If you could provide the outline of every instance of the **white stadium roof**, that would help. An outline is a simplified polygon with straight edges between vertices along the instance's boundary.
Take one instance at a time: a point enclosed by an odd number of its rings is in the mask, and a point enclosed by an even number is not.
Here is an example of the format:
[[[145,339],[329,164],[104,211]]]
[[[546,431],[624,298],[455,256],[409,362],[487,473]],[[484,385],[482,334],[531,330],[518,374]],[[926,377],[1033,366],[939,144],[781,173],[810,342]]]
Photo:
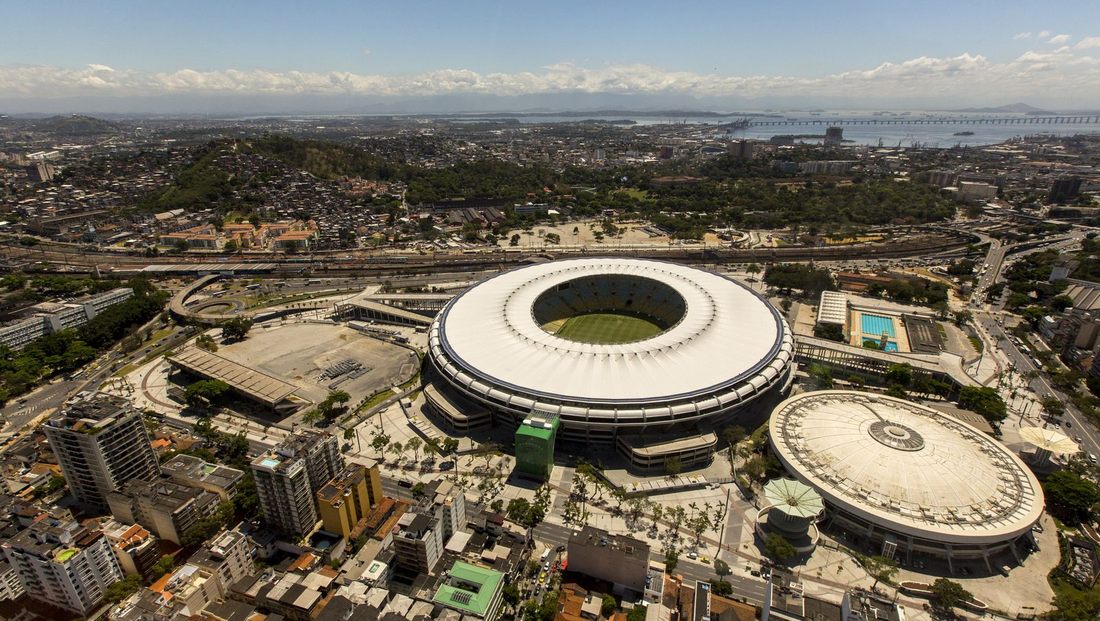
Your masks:
[[[1037,479],[1011,451],[979,430],[928,407],[880,395],[846,391],[817,391],[790,398],[776,407],[770,422],[771,442],[778,456],[792,474],[817,489],[828,503],[892,531],[944,543],[963,544],[989,544],[1005,541],[1027,531],[1039,518],[1043,509],[1043,495]]]
[[[781,320],[767,303],[741,284],[719,275],[672,263],[629,259],[584,259],[551,262],[506,272],[488,280],[460,295],[442,315],[442,336],[451,355],[482,376],[498,383],[565,399],[636,401],[664,399],[706,390],[754,373],[773,358],[785,335]],[[681,321],[666,331],[645,341],[617,344],[589,344],[562,339],[540,328],[531,311],[537,296],[565,281],[596,274],[624,274],[659,280],[682,295],[688,308]]]
[[[554,261],[515,269],[487,279],[454,299],[437,317],[430,330],[429,345],[434,364],[450,382],[463,391],[494,406],[520,412],[538,409],[560,413],[565,421],[632,422],[697,418],[727,410],[764,392],[784,377],[793,360],[793,339],[785,321],[768,301],[742,284],[721,275],[678,264],[643,259],[587,258]],[[623,278],[623,282],[637,283],[648,292],[682,298],[659,306],[659,310],[684,309],[664,332],[643,340],[613,344],[584,343],[562,338],[543,329],[534,315],[535,302],[544,294],[558,291],[589,277]]]

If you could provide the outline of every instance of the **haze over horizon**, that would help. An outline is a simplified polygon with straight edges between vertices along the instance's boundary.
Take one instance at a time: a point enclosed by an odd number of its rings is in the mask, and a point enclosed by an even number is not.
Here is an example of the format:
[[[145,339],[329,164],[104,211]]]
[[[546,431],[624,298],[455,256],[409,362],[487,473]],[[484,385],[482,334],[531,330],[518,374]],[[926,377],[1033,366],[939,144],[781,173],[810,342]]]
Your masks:
[[[932,3],[904,7],[852,1],[826,5],[794,3],[779,14],[769,7],[706,2],[685,7],[651,3],[621,5],[563,2],[552,5],[503,3],[451,4],[414,1],[400,6],[326,2],[317,8],[276,1],[258,8],[232,3],[145,4],[120,0],[95,4],[61,3],[46,17],[30,3],[7,7],[7,45],[0,53],[0,113],[308,114],[500,112],[533,110],[666,109],[733,111],[776,108],[937,109],[996,106],[1020,102],[1051,110],[1100,109],[1100,4],[1080,2]]]

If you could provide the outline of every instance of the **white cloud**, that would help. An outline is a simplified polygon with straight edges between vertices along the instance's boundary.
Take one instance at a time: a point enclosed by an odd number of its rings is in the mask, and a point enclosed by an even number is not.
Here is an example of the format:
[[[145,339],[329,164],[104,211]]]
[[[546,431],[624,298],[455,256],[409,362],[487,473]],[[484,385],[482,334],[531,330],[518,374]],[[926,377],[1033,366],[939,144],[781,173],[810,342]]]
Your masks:
[[[363,48],[361,51],[363,55],[368,56],[372,54],[372,49],[370,48]]]
[[[1061,45],[1069,42],[1072,36],[1068,34],[1060,34],[1050,37],[1047,41],[1047,43],[1052,44]]]
[[[1028,39],[1032,36],[1032,32],[1021,32],[1014,35],[1013,38],[1015,40],[1023,40]]]
[[[95,64],[76,69],[48,66],[0,65],[0,91],[5,97],[46,98],[97,95],[125,96],[254,94],[259,95],[296,95],[419,96],[455,94],[518,95],[552,93],[674,94],[694,96],[892,97],[972,99],[975,93],[996,94],[998,101],[1040,95],[1047,100],[1061,97],[1067,100],[1100,99],[1100,59],[1076,52],[1069,45],[1025,52],[1012,61],[997,63],[982,55],[966,53],[950,57],[921,57],[828,75],[808,76],[774,75],[725,76],[664,69],[649,65],[631,64],[590,67],[567,61],[528,71],[508,73],[483,73],[461,68],[444,68],[422,73],[405,75],[227,69],[206,72],[187,68],[169,72],[147,73]],[[1077,44],[1076,48],[1100,47],[1100,38],[1092,37]]]
[[[1079,50],[1100,47],[1100,37],[1086,37],[1077,43],[1074,47]]]
[[[1052,34],[1051,32],[1047,30],[1043,30],[1038,33],[1037,36],[1040,39],[1044,39],[1049,38]]]

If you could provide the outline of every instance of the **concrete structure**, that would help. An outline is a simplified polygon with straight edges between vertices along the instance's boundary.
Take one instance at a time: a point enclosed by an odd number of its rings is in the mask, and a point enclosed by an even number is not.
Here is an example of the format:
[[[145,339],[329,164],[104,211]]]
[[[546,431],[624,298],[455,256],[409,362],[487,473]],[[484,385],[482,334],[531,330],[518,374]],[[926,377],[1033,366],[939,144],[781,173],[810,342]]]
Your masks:
[[[254,569],[253,558],[255,547],[249,538],[238,530],[224,530],[208,540],[190,559],[188,563],[205,569],[216,578],[219,597],[226,597],[232,584],[248,576]]]
[[[147,581],[153,578],[153,568],[161,557],[157,542],[157,538],[142,526],[138,524],[126,524],[110,519],[100,525],[101,530],[110,543],[122,571],[127,575],[136,575],[141,576],[143,580]]]
[[[824,504],[820,495],[811,487],[795,480],[781,478],[770,481],[764,486],[764,496],[766,503],[761,509],[757,518],[756,532],[764,541],[770,533],[778,534],[791,543],[799,554],[809,554],[816,545],[819,535],[814,522],[824,511]]]
[[[816,321],[817,324],[835,324],[843,327],[847,324],[848,314],[848,298],[846,293],[837,291],[822,291],[820,298]]]
[[[32,341],[48,334],[78,327],[90,321],[105,309],[133,297],[133,290],[129,288],[117,288],[70,303],[39,305],[43,311],[25,319],[0,327],[0,345],[4,345],[14,350],[19,350]]]
[[[431,484],[418,504],[412,507],[397,520],[398,531],[393,538],[396,567],[407,573],[424,574],[432,573],[444,551],[446,543],[460,531],[466,523],[465,497],[461,489],[451,482],[440,479]]]
[[[0,560],[0,601],[19,599],[25,592],[18,574],[9,562],[5,560]]]
[[[323,529],[346,538],[354,538],[353,531],[361,531],[366,519],[374,508],[381,502],[383,492],[379,470],[376,463],[369,467],[351,463],[338,473],[317,492],[316,496]]]
[[[1082,179],[1079,177],[1061,177],[1054,180],[1051,185],[1047,200],[1050,203],[1062,203],[1067,202],[1077,197],[1080,193],[1082,185]]]
[[[433,571],[441,556],[444,548],[443,526],[437,516],[430,512],[418,512],[410,511],[401,516],[398,522],[399,532],[393,537],[394,559],[397,568],[413,574],[428,574]]]
[[[496,618],[500,608],[504,584],[504,575],[499,572],[460,561],[456,561],[441,582],[432,600],[435,603],[457,611],[467,617],[492,621]]]
[[[225,465],[209,463],[199,458],[190,455],[178,454],[161,465],[161,473],[170,480],[179,484],[202,489],[217,494],[222,501],[229,501],[236,493],[238,484],[244,477],[243,471]]]
[[[150,437],[139,412],[122,399],[97,395],[90,398],[69,404],[44,424],[42,428],[61,467],[68,487],[77,501],[91,509],[105,509],[107,505],[107,494],[131,479],[154,480],[160,475],[157,459],[150,443]]]
[[[318,519],[314,496],[344,465],[343,457],[340,453],[337,438],[331,434],[306,430],[297,432],[275,448],[257,457],[251,464],[264,520],[283,535],[302,536],[313,530]]]
[[[612,583],[618,592],[624,588],[641,595],[644,591],[649,564],[650,547],[646,542],[623,535],[616,535],[586,525],[581,531],[574,531],[567,545],[569,564],[569,570]]]
[[[108,493],[107,498],[110,511],[115,518],[123,522],[141,524],[162,539],[183,545],[189,533],[205,518],[212,516],[218,510],[219,498],[216,494],[198,488],[181,485],[167,480],[149,481],[134,479],[125,483],[117,490]]]
[[[190,347],[166,359],[174,367],[201,378],[224,381],[237,393],[244,397],[261,404],[276,412],[289,413],[301,406],[303,402],[292,398],[298,387],[273,376],[196,347]]]
[[[831,390],[807,393],[788,399],[776,407],[769,424],[771,446],[778,459],[799,480],[816,489],[826,501],[829,524],[852,535],[855,542],[889,558],[900,553],[910,561],[914,553],[944,560],[952,572],[955,560],[982,560],[992,572],[989,556],[1007,551],[1019,561],[1023,546],[1043,511],[1043,493],[1037,480],[1015,454],[979,430],[935,410],[903,400],[869,393]]]
[[[515,439],[516,470],[520,475],[539,480],[546,480],[549,476],[554,464],[555,439],[559,425],[559,418],[553,414],[544,415],[539,413],[535,413],[525,419],[517,429]]]
[[[964,201],[970,202],[974,202],[982,200],[990,200],[996,198],[998,189],[997,186],[986,183],[974,182],[960,181],[958,185],[958,198]]]
[[[124,577],[107,538],[100,531],[88,529],[75,521],[46,517],[0,545],[8,562],[17,574],[27,595],[38,601],[86,616],[98,607],[102,601],[107,587]]]
[[[450,301],[429,328],[429,359],[440,383],[489,409],[496,423],[516,426],[533,412],[556,413],[560,418],[559,440],[612,445],[622,435],[669,438],[699,434],[698,427],[721,423],[761,395],[784,389],[789,381],[794,346],[788,325],[774,307],[754,291],[724,276],[677,264],[638,259],[588,258],[556,261],[518,268],[489,278]],[[553,334],[551,326],[591,312],[639,316],[663,331],[635,342],[600,344],[575,341]]]

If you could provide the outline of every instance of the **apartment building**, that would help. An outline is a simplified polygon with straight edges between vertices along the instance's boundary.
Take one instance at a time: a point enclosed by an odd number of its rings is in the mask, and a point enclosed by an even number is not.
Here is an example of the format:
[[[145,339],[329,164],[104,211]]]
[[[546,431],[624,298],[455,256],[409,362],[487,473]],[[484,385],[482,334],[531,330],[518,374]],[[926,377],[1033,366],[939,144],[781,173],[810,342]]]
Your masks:
[[[76,500],[87,508],[102,510],[107,508],[107,494],[118,489],[125,482],[135,479],[150,481],[157,479],[159,475],[157,459],[150,443],[150,438],[139,412],[121,399],[100,394],[67,405],[41,427],[61,467],[67,484]]]

